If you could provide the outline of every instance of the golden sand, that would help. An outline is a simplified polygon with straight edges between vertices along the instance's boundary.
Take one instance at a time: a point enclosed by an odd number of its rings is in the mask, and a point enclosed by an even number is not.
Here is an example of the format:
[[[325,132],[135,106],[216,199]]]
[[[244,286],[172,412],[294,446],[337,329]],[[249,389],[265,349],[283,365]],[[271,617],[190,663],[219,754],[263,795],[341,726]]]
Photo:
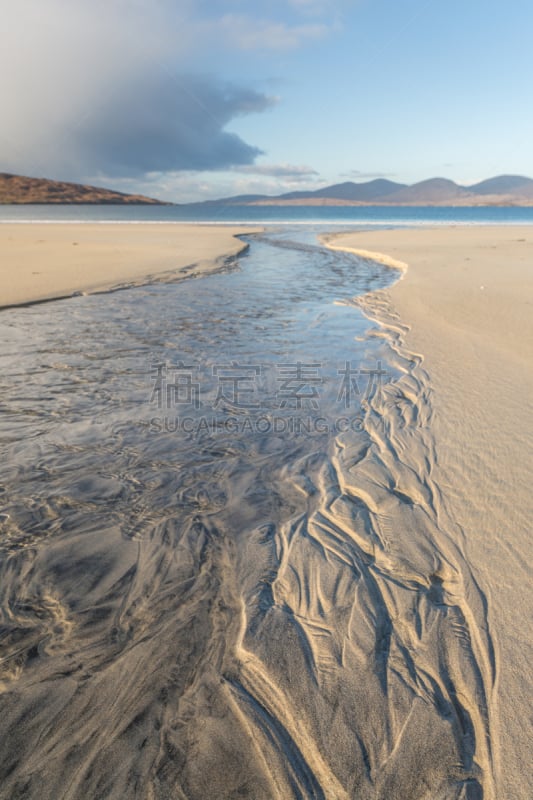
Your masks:
[[[159,280],[177,280],[219,269],[225,261],[241,252],[246,246],[234,236],[252,230],[220,225],[145,224],[11,224],[0,224],[0,307],[69,296],[75,293],[90,293]]]
[[[533,233],[532,227],[491,227],[487,226],[376,231],[344,234],[329,238],[330,245],[356,252],[387,254],[388,259],[408,265],[402,279],[389,291],[380,293],[388,314],[396,312],[406,328],[404,346],[422,356],[423,368],[429,373],[434,414],[431,424],[435,441],[440,486],[448,513],[458,526],[457,545],[471,567],[475,579],[486,598],[486,625],[495,645],[495,692],[490,704],[493,769],[496,775],[496,797],[527,798],[533,778],[529,751],[533,737],[533,720],[530,712],[533,681],[533,553],[531,528],[533,516],[531,484],[533,443]]]

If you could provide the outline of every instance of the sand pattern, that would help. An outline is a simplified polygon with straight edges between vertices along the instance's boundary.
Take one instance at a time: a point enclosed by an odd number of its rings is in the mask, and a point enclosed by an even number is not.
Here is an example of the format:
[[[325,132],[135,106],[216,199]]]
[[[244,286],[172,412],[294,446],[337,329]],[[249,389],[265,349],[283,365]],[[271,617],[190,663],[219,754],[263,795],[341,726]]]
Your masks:
[[[132,428],[115,419],[96,440],[89,411],[62,434],[41,436],[38,423],[23,446],[3,432],[14,465],[2,485],[46,483],[61,489],[19,496],[3,523],[0,575],[0,694],[2,798],[199,798],[309,798],[375,800],[476,800],[494,797],[493,772],[496,755],[491,726],[498,664],[487,616],[487,600],[457,544],[461,533],[449,513],[439,482],[438,448],[433,436],[431,388],[421,357],[406,351],[406,330],[383,291],[344,301],[343,310],[362,308],[375,326],[366,336],[387,358],[395,378],[361,400],[362,430],[314,439],[231,436],[177,443],[171,436],[146,439],[141,449]]]

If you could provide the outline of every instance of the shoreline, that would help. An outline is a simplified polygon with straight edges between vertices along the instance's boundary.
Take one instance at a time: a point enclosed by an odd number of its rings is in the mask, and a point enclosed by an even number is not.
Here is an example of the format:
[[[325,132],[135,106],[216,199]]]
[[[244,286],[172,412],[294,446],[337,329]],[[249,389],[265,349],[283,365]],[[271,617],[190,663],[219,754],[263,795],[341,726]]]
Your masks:
[[[463,558],[483,596],[483,603],[474,616],[479,634],[492,643],[489,649],[480,648],[477,661],[494,677],[487,709],[492,756],[481,758],[482,772],[494,774],[496,797],[511,797],[526,800],[533,777],[528,753],[533,727],[529,712],[533,682],[533,637],[527,620],[533,619],[533,590],[530,530],[533,511],[530,489],[533,441],[533,227],[469,227],[441,229],[401,229],[338,234],[322,238],[329,248],[344,249],[403,270],[393,287],[366,295],[359,304],[370,319],[397,332],[408,351],[415,353],[413,375],[421,369],[428,377],[432,413],[430,423],[416,422],[417,429],[426,425],[437,449],[433,473],[446,517],[453,523],[450,531],[454,546]],[[468,605],[469,592],[462,596]]]
[[[86,294],[96,294],[165,280],[173,282],[218,271],[247,249],[248,245],[236,237],[262,230],[259,226],[228,226],[193,224],[175,225],[171,223],[125,225],[121,223],[37,222],[0,224],[0,247],[3,257],[0,266],[0,309],[24,306]]]
[[[533,359],[533,325],[530,310],[533,292],[533,226],[506,225],[454,226],[408,228],[335,233],[321,237],[321,241],[330,249],[347,251],[364,258],[373,260],[400,272],[400,280],[387,290],[401,315],[402,311],[414,318],[404,320],[414,328],[410,335],[411,342],[426,321],[423,317],[423,307],[432,312],[432,325],[438,325],[441,333],[461,332],[490,337],[492,345],[513,358]],[[421,341],[427,339],[428,333],[426,329]],[[505,263],[505,274],[500,268]]]

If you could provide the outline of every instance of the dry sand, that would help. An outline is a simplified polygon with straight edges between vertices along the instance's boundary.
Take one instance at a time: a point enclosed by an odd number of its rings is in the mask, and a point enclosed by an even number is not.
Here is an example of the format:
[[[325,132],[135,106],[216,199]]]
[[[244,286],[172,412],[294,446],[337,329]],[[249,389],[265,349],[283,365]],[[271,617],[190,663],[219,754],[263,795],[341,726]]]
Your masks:
[[[242,242],[234,238],[237,234],[252,231],[241,228],[209,225],[144,224],[7,224],[0,224],[0,307],[65,297],[80,292],[89,293],[158,280],[176,280],[218,269],[227,260],[246,248]]]
[[[533,231],[531,227],[448,227],[440,229],[393,230],[329,236],[329,245],[359,252],[384,254],[408,271],[392,290],[374,298],[375,315],[387,325],[399,314],[397,325],[405,348],[419,354],[430,379],[433,416],[431,423],[438,465],[434,472],[446,508],[459,533],[456,542],[486,600],[486,622],[494,647],[494,691],[488,703],[492,767],[495,779],[495,798],[530,798],[533,775],[531,755],[533,664],[532,496],[531,487],[533,440]],[[372,297],[366,303],[372,314]]]

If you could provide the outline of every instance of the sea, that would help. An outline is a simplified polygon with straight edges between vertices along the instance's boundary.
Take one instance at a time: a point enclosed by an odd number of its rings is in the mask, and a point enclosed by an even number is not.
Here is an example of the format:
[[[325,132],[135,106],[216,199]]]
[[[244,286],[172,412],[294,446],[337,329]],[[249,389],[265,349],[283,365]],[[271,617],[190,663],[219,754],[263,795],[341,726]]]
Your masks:
[[[0,206],[0,222],[144,222],[207,222],[215,224],[313,225],[342,226],[384,226],[388,227],[428,225],[471,224],[529,224],[533,222],[533,207],[440,207],[372,206],[358,207],[340,206],[330,207],[292,206],[288,207],[237,205],[193,204],[166,206],[106,206],[44,205],[38,206],[8,205]]]

